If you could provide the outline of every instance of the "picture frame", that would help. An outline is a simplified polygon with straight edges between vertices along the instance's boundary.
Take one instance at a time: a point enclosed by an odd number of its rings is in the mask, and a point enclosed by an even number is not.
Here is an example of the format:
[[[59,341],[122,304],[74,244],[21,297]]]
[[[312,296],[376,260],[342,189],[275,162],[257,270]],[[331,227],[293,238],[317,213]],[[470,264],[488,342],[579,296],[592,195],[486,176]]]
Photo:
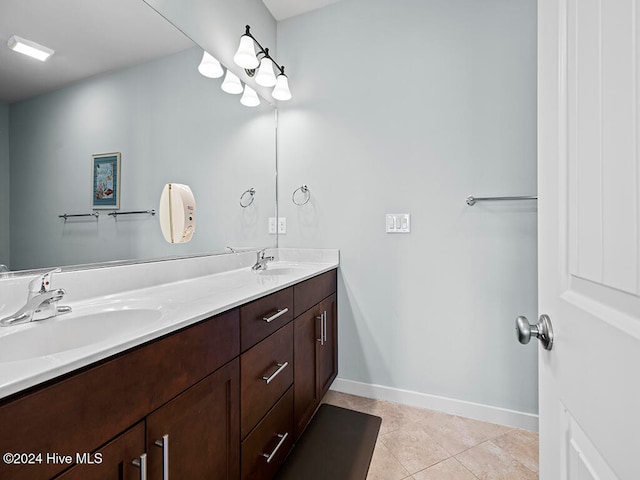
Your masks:
[[[121,152],[112,152],[114,153],[96,154],[92,155],[92,194],[91,209],[102,209],[117,210],[120,208],[121,156]]]

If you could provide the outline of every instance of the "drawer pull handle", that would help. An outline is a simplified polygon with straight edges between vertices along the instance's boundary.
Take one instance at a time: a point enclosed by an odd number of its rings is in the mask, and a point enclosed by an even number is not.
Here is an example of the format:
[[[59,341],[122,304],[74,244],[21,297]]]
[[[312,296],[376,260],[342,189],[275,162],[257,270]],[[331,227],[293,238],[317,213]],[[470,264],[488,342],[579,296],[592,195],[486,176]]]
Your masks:
[[[134,459],[132,462],[133,465],[140,469],[140,480],[147,480],[147,463],[146,459],[147,455],[148,454],[144,453],[137,459]]]
[[[327,342],[327,314],[326,309],[323,313],[323,338],[324,342]]]
[[[283,309],[279,309],[273,314],[274,315],[262,317],[265,322],[269,323],[274,320],[285,314],[289,311],[287,307]]]
[[[265,453],[262,454],[265,459],[266,457],[266,463],[270,463],[275,455],[287,438],[288,436],[288,431],[287,433],[281,434],[277,434],[277,437],[280,439],[274,450],[269,454]]]
[[[162,448],[163,452],[163,480],[169,480],[169,434],[164,434],[161,440],[156,440],[154,444],[157,446]]]
[[[320,321],[320,338],[315,340],[321,344],[319,345],[323,346],[324,344],[324,316],[322,313],[320,316],[316,316],[315,318]]]
[[[283,362],[285,363],[278,363],[277,365],[277,369],[274,373],[269,376],[263,376],[262,379],[268,384],[278,375],[288,366],[288,362]]]

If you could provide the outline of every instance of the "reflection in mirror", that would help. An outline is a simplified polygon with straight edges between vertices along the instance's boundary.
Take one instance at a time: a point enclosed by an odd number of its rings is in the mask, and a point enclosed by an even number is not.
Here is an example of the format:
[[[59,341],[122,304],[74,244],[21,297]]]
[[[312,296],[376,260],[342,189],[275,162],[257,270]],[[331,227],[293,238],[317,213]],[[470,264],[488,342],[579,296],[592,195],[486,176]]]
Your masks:
[[[44,0],[8,0],[0,5],[0,49],[6,50],[0,56],[0,264],[8,265],[11,271],[101,262],[223,252],[226,246],[255,247],[276,246],[276,236],[268,234],[268,218],[275,216],[275,109],[265,101],[253,109],[241,106],[237,96],[221,92],[221,79],[206,78],[196,70],[204,52],[180,34],[145,3],[126,0],[65,0],[57,3]],[[163,238],[157,214],[107,215],[111,210],[99,210],[100,216],[59,218],[64,214],[91,214],[93,190],[92,155],[120,152],[120,212],[157,210],[164,185],[171,182],[190,185],[198,206],[197,230],[190,243],[168,244]],[[16,34],[55,49],[54,55],[44,64],[7,49],[7,39]],[[90,54],[93,60],[74,66],[68,61],[79,47],[102,45]],[[246,209],[239,204],[239,197],[249,188],[255,189],[254,200]],[[32,93],[13,95],[7,87],[18,85],[33,86]],[[80,71],[89,78],[60,79],[60,66],[63,72]],[[134,53],[136,47],[148,50],[150,45],[166,45],[164,52]],[[116,61],[116,46],[127,46],[127,61]],[[108,30],[107,39],[92,40],[88,35]],[[91,69],[114,60],[106,73]],[[171,41],[160,41],[157,31],[168,32]],[[51,85],[46,85],[49,68],[53,71]],[[17,71],[23,79],[9,79]],[[63,17],[63,24],[51,19]]]

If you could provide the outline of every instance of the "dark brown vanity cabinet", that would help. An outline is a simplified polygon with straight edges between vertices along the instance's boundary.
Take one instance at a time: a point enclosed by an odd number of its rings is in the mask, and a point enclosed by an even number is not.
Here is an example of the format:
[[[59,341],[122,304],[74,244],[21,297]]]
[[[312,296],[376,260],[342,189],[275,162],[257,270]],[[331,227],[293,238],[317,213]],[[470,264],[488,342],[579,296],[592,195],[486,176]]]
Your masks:
[[[153,474],[162,463],[164,451],[169,455],[170,472],[176,471],[174,478],[203,478],[189,475],[192,467],[184,465],[197,457],[197,467],[216,474],[213,478],[232,479],[238,478],[239,460],[239,370],[237,357],[239,353],[239,311],[234,309],[51,382],[0,402],[0,452],[43,454],[30,463],[9,465],[0,462],[0,478],[15,480],[50,479],[68,469],[68,478],[101,479],[120,479],[132,475],[140,479],[140,467],[130,468],[145,453],[149,480],[159,480],[163,477]],[[139,423],[145,426],[145,438],[130,449],[128,430]],[[165,449],[154,444],[166,434],[170,436]],[[87,458],[97,462],[95,453],[101,453],[101,464],[87,464]]]
[[[322,398],[337,375],[337,304],[335,271],[331,271],[297,285],[294,295],[297,301],[298,295],[305,301],[300,308],[308,307],[309,303],[317,302],[294,319],[294,392],[295,396],[294,409],[294,433],[297,440],[313,416]]]
[[[241,480],[268,480],[272,478],[315,412],[322,397],[337,374],[337,338],[336,269],[296,284],[292,287],[249,304],[241,312],[241,339],[245,338],[247,325],[259,325],[261,335],[251,328],[252,341],[241,341],[242,345],[250,346],[241,356],[241,433],[242,437]],[[279,319],[280,325],[268,326],[266,321],[271,318]]]
[[[294,339],[295,373],[294,383],[295,397],[295,439],[299,437],[313,416],[322,398],[337,375],[337,327],[336,294],[333,294],[295,319],[294,326]]]
[[[56,480],[84,480],[88,479],[121,480],[138,480],[145,477],[141,469],[146,468],[146,479],[162,479],[166,477],[165,468],[169,478],[186,479],[236,479],[238,475],[239,453],[237,446],[239,440],[238,363],[236,359],[216,371],[168,403],[146,417],[145,421],[138,424],[105,446],[88,456],[92,463],[77,465],[62,474]]]
[[[241,370],[241,434],[242,438],[241,451],[241,480],[267,480],[273,477],[293,446],[293,393],[292,389],[294,373],[293,344],[293,326],[294,294],[293,286],[257,300],[241,308],[241,343],[243,351],[240,358]]]
[[[140,480],[160,480],[166,478],[185,480],[267,480],[272,478],[292,448],[295,440],[311,418],[322,396],[337,374],[336,314],[336,271],[332,270],[239,307],[25,391],[0,401],[0,453],[43,454],[24,464],[0,463],[0,480]]]

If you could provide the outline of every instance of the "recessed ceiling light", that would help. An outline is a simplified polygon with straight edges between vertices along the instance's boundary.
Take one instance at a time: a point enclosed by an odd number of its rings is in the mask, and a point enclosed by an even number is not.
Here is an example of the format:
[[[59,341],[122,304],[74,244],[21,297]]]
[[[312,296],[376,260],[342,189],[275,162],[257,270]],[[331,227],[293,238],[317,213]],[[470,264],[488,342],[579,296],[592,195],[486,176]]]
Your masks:
[[[54,50],[29,40],[14,35],[9,38],[7,44],[9,48],[15,51],[29,56],[42,61],[46,61],[54,52]]]

